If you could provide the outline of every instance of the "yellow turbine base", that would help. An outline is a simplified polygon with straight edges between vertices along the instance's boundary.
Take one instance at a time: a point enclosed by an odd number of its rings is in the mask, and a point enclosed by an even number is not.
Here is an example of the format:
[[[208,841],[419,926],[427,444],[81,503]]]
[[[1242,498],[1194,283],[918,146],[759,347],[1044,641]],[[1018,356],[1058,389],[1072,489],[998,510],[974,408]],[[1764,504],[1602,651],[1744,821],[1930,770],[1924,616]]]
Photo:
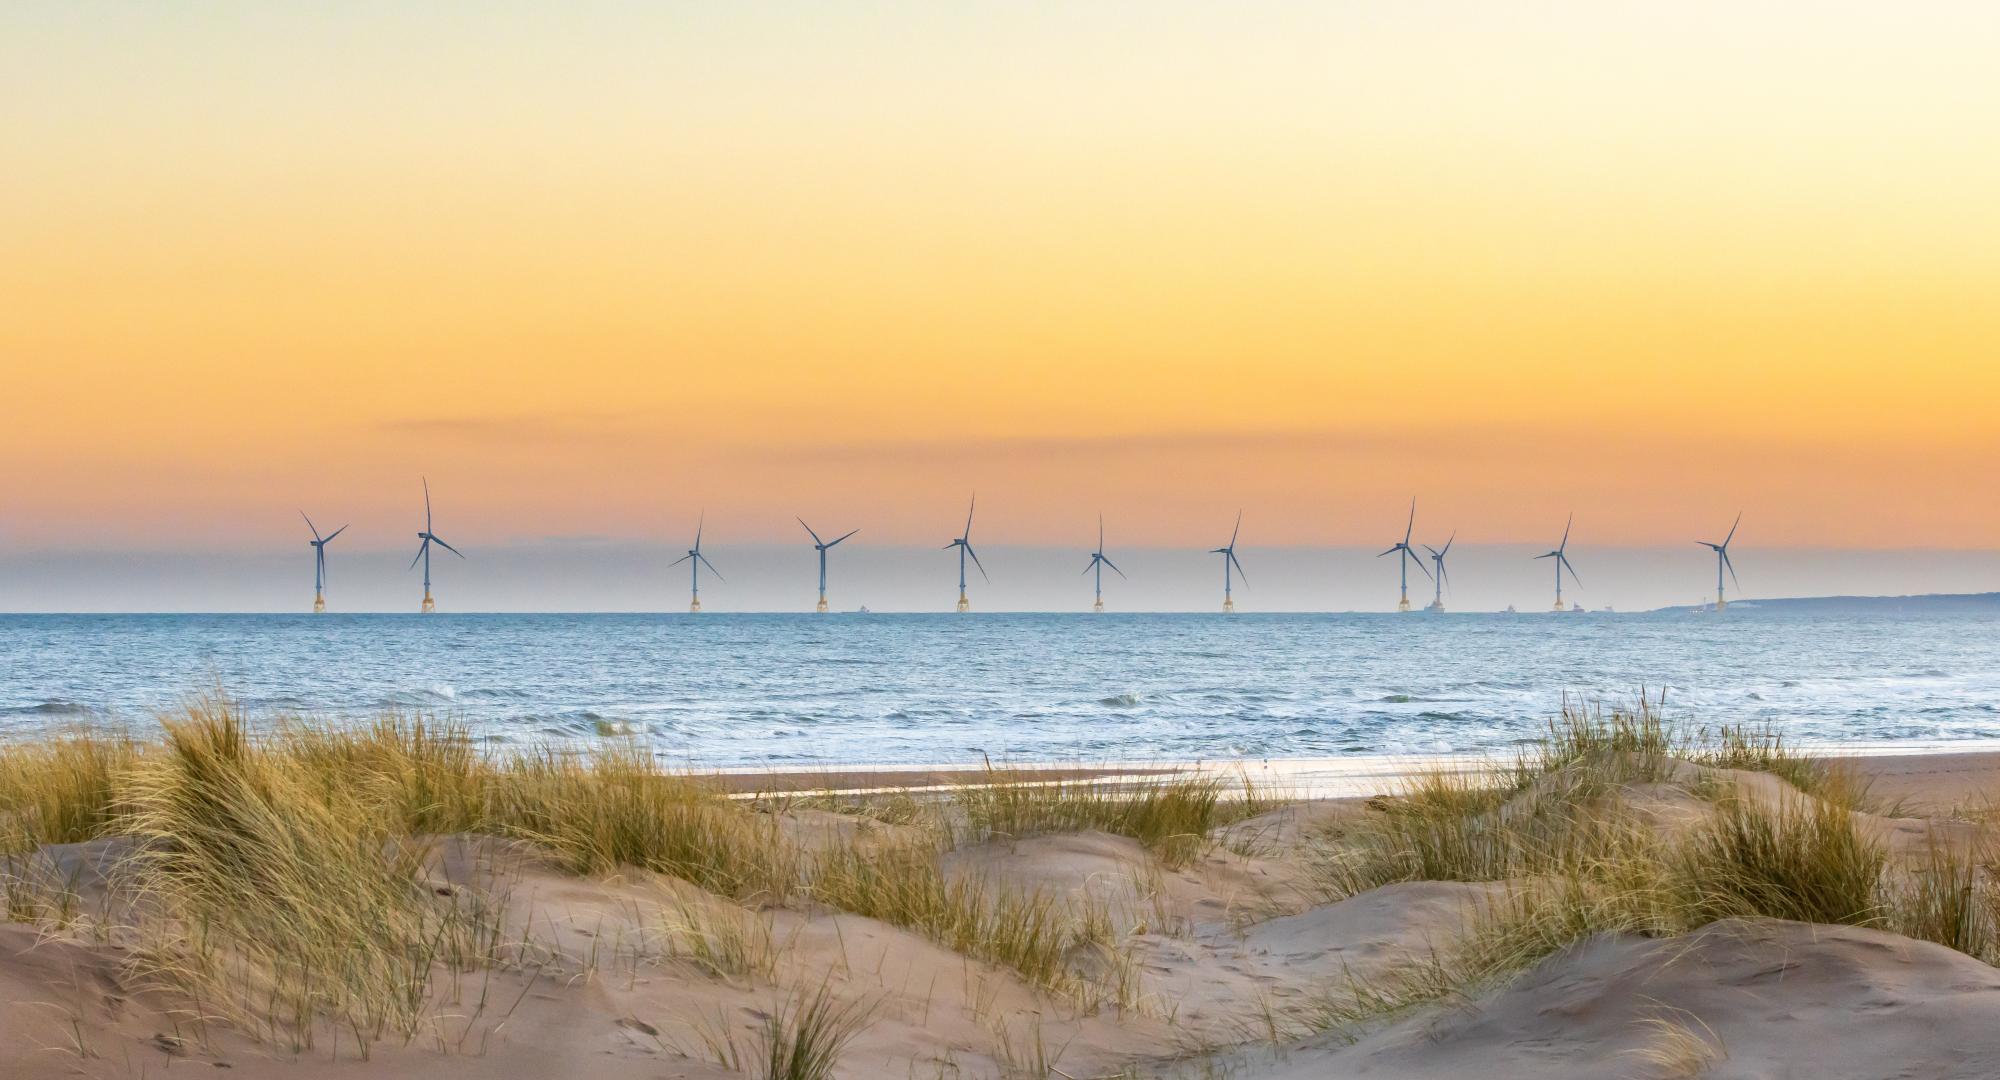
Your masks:
[[[962,613],[969,612],[970,608],[969,600],[965,593],[961,592],[956,604],[955,612]]]
[[[1554,611],[1561,611],[1565,610],[1565,604],[1559,597],[1555,602],[1552,609]]]
[[[1104,610],[1104,604],[1100,597],[1094,600],[1093,609],[1092,609],[1094,613],[1102,613]]]
[[[1725,610],[1727,606],[1727,600],[1719,596],[1718,597],[1715,606],[1715,610],[1719,612]]]
[[[1411,610],[1411,604],[1405,591],[1401,596],[1399,601],[1398,608],[1399,612],[1407,612]]]
[[[816,612],[821,613],[825,613],[829,611],[829,604],[825,596],[822,594],[817,601]]]
[[[325,612],[325,602],[321,594],[316,593],[312,611],[316,614]]]
[[[1224,614],[1234,614],[1234,609],[1233,598],[1227,596],[1222,609]]]
[[[435,601],[430,593],[427,589],[422,601],[420,612],[424,614],[434,613],[436,608]]]
[[[701,612],[701,605],[698,596],[692,596],[689,610],[691,614]]]

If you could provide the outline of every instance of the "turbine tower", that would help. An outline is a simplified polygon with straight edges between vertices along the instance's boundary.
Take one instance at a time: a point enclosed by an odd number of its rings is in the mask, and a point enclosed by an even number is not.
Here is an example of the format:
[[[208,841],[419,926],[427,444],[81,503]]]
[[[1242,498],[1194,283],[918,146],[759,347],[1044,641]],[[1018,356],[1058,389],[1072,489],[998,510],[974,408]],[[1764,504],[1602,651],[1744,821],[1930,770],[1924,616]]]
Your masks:
[[[1730,533],[1718,544],[1711,544],[1706,540],[1696,540],[1696,543],[1716,552],[1716,611],[1731,605],[1722,594],[1722,568],[1727,565],[1730,570],[1730,580],[1736,583],[1736,588],[1742,588],[1742,582],[1736,582],[1736,564],[1730,561],[1730,540],[1736,540],[1736,527],[1744,523],[1744,514],[1738,509],[1735,522],[1730,522]]]
[[[689,561],[691,568],[691,601],[689,610],[691,614],[701,612],[701,603],[699,599],[699,571],[705,565],[719,581],[726,581],[701,552],[701,540],[705,524],[705,510],[698,520],[697,534],[693,548],[689,549],[684,556],[669,564],[670,567]]]
[[[314,537],[308,544],[315,549],[315,598],[312,610],[316,614],[325,612],[325,604],[323,593],[326,566],[324,549],[326,544],[343,532],[347,526],[342,526],[329,535],[321,537],[309,517],[301,509],[301,513]]]
[[[1084,572],[1089,573],[1095,572],[1095,598],[1092,611],[1100,614],[1104,609],[1102,597],[1102,569],[1108,566],[1122,578],[1127,577],[1103,554],[1104,542],[1104,528],[1102,515],[1100,513],[1100,532],[1099,543]]]
[[[1234,610],[1232,592],[1232,567],[1235,574],[1242,577],[1247,587],[1247,574],[1243,570],[1234,550],[1237,538],[1240,533],[1242,511],[1240,510],[1228,545],[1215,549],[1211,549],[1209,553],[1222,555],[1225,569],[1225,597],[1222,611],[1226,614],[1232,614]]]
[[[1426,607],[1426,611],[1434,613],[1443,613],[1445,608],[1442,602],[1442,589],[1448,582],[1448,576],[1445,567],[1445,558],[1455,540],[1455,530],[1442,550],[1424,545],[1435,565],[1436,571],[1434,578],[1434,600]]]
[[[945,551],[956,547],[959,551],[959,595],[955,610],[959,613],[966,613],[971,609],[967,594],[966,561],[968,555],[985,580],[990,583],[990,578],[985,572],[969,542],[969,534],[976,502],[976,492],[969,505],[967,521],[962,535],[944,546]]]
[[[1557,549],[1534,557],[1538,559],[1555,559],[1555,581],[1556,589],[1555,600],[1552,610],[1559,611],[1566,610],[1562,596],[1562,573],[1567,567],[1573,581],[1580,587],[1580,581],[1566,555],[1566,547],[1573,519],[1573,512],[1566,523],[1562,540]]]
[[[855,534],[859,529],[853,530],[830,542],[823,542],[817,534],[799,517],[799,522],[811,536],[818,555],[819,579],[819,594],[816,610],[819,614],[830,610],[826,596],[827,578],[827,553],[829,549]]]
[[[414,568],[420,560],[424,568],[423,578],[424,594],[420,610],[423,614],[434,613],[435,603],[431,594],[430,553],[433,542],[463,559],[463,554],[435,535],[432,529],[432,514],[428,492],[427,477],[423,481],[425,503],[426,521],[425,529],[417,534],[422,543],[410,566]]]
[[[1399,572],[1401,588],[1398,610],[1406,613],[1411,607],[1407,592],[1407,566],[1414,562],[1428,578],[1430,572],[1423,567],[1422,558],[1416,555],[1409,540],[1413,531],[1415,501],[1413,497],[1404,539],[1378,555],[1380,557],[1392,554],[1398,554]]]

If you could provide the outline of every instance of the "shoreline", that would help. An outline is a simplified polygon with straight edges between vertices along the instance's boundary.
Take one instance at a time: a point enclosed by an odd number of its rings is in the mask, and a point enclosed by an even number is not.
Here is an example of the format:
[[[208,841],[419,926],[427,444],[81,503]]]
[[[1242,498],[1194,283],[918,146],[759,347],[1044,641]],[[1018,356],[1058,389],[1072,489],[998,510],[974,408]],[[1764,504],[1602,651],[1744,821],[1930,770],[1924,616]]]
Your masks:
[[[1112,784],[1178,774],[1210,775],[1227,781],[1242,777],[1281,800],[1365,798],[1394,793],[1402,783],[1419,774],[1440,769],[1471,771],[1510,761],[1511,754],[1469,753],[1271,759],[1080,763],[1040,762],[995,764],[1013,783],[1053,783],[1084,781]],[[1984,742],[1952,741],[1879,745],[1863,743],[1801,744],[1794,747],[1799,753],[1841,760],[1857,770],[1882,796],[1918,808],[1941,811],[1985,801],[1988,792],[2000,792],[2000,746]],[[933,793],[980,782],[988,773],[983,767],[931,763],[780,768],[741,766],[698,771],[718,781],[732,797],[903,794]]]

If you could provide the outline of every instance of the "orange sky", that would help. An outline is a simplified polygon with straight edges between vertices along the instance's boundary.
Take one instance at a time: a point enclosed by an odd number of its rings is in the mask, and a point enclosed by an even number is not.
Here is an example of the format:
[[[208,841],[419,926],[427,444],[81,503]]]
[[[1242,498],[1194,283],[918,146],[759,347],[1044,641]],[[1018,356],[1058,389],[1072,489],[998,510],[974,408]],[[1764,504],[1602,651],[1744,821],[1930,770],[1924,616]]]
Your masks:
[[[1070,543],[1103,506],[1153,544],[1204,543],[1245,505],[1268,545],[1382,540],[1413,492],[1475,542],[1543,539],[1574,506],[1598,543],[1676,542],[1750,506],[1761,544],[1999,546],[2000,84],[2000,10],[1989,4],[1115,4],[299,6],[25,3],[0,9],[0,543],[163,547],[294,541],[293,507],[406,534],[426,472],[463,535],[673,535],[700,505],[744,538],[790,538],[792,513],[865,522],[879,541],[941,540],[977,486],[995,542]]]

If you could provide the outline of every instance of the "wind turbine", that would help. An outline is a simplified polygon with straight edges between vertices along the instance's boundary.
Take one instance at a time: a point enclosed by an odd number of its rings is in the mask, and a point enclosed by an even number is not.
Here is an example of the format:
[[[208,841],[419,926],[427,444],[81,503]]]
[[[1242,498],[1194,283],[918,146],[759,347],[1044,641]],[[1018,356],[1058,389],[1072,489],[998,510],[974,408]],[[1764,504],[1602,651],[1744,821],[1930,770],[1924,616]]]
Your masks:
[[[325,612],[325,603],[323,593],[326,566],[324,549],[326,544],[343,532],[347,526],[342,526],[329,535],[321,537],[309,517],[301,509],[301,514],[315,538],[307,542],[315,549],[315,597],[313,608],[315,614]]]
[[[970,610],[969,600],[966,593],[966,560],[968,555],[985,580],[990,583],[990,578],[985,572],[969,542],[969,534],[976,502],[976,492],[969,505],[967,522],[962,536],[943,546],[947,550],[954,548],[959,549],[959,584],[960,592],[956,606],[957,613],[964,613]]]
[[[426,517],[425,529],[417,534],[422,543],[410,566],[414,568],[420,560],[424,568],[423,580],[424,595],[420,611],[426,614],[435,612],[435,603],[431,594],[430,553],[433,542],[463,559],[463,554],[432,533],[432,514],[428,492],[427,477],[423,481]]]
[[[1410,538],[1413,531],[1415,501],[1413,497],[1404,540],[1379,554],[1377,558],[1396,553],[1398,558],[1401,589],[1398,610],[1404,612],[1409,611],[1411,606],[1407,593],[1407,566],[1414,562],[1425,575],[1429,577],[1429,571],[1423,567],[1422,558],[1416,555],[1410,543]]]
[[[1242,576],[1247,587],[1247,574],[1243,570],[1234,550],[1237,538],[1240,533],[1242,512],[1240,509],[1230,541],[1226,546],[1211,550],[1209,553],[1223,555],[1225,571],[1225,598],[1222,611],[1226,614],[1234,612],[1233,599],[1231,591],[1232,579],[1232,566],[1236,575]]]
[[[1555,560],[1555,577],[1556,593],[1555,602],[1552,610],[1561,611],[1565,609],[1562,597],[1562,573],[1566,567],[1569,571],[1572,579],[1580,588],[1580,581],[1566,555],[1566,547],[1573,519],[1573,513],[1567,519],[1562,541],[1557,549],[1534,557],[1538,559],[1551,558]]]
[[[698,613],[702,610],[699,598],[699,571],[704,565],[721,581],[727,582],[700,551],[701,540],[705,524],[705,510],[698,520],[697,534],[693,548],[689,549],[682,557],[669,564],[670,567],[689,561],[691,568],[691,594],[690,613]]]
[[[1100,535],[1097,550],[1092,554],[1084,572],[1088,573],[1095,572],[1095,596],[1093,612],[1100,613],[1104,610],[1102,595],[1102,569],[1108,566],[1122,578],[1127,577],[1103,554],[1104,542],[1104,528],[1102,515],[1100,513]]]
[[[1743,514],[1740,511],[1724,541],[1719,544],[1705,541],[1696,542],[1711,549],[1718,555],[1717,572],[1717,588],[1715,610],[1719,612],[1727,607],[1723,586],[1723,573],[1726,566],[1730,577],[1740,587],[1727,550]]]
[[[817,612],[824,613],[830,609],[826,597],[827,563],[827,550],[855,534],[859,529],[853,530],[830,542],[825,542],[799,517],[799,522],[806,530],[812,538],[818,555],[819,573],[819,596],[816,608]]]
[[[1435,565],[1436,571],[1434,578],[1435,591],[1432,603],[1426,607],[1426,612],[1443,613],[1445,609],[1442,600],[1442,589],[1448,582],[1448,576],[1445,567],[1445,558],[1455,540],[1455,530],[1442,550],[1437,549],[1424,545]]]

